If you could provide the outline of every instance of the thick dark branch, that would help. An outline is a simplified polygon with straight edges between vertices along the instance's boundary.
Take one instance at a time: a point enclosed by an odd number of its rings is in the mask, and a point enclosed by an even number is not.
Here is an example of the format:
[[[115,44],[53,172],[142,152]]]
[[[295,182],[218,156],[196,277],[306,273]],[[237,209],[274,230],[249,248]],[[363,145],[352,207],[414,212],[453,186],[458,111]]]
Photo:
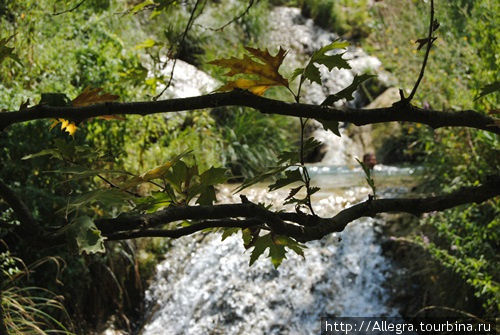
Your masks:
[[[388,199],[368,200],[343,210],[331,219],[331,223],[314,227],[305,227],[306,240],[312,240],[319,239],[331,233],[343,231],[347,224],[361,217],[372,217],[380,213],[407,213],[415,215],[436,211],[440,211],[468,203],[480,203],[494,197],[500,195],[500,177],[498,176],[483,186],[463,188],[450,194],[432,197],[407,199]]]
[[[13,210],[16,216],[21,223],[21,226],[17,229],[24,234],[29,235],[36,235],[39,231],[39,227],[37,221],[33,217],[31,212],[26,205],[0,178],[0,196]]]
[[[260,219],[234,220],[228,219],[226,220],[211,220],[192,224],[192,225],[176,229],[159,229],[137,230],[112,234],[107,237],[107,240],[119,240],[136,238],[141,237],[162,237],[177,238],[195,233],[208,228],[246,228],[258,226],[264,224]]]
[[[253,203],[249,202],[240,204],[227,204],[208,206],[194,206],[172,207],[150,214],[146,214],[140,215],[136,214],[132,215],[122,215],[113,219],[101,219],[96,221],[96,225],[104,234],[109,235],[121,231],[127,231],[139,229],[148,229],[160,226],[172,222],[184,220],[218,220],[230,218],[256,218],[269,223],[271,217],[275,217],[283,221],[290,221],[302,225],[315,225],[328,222],[328,219],[322,219],[318,217],[304,215],[293,213],[275,213]]]
[[[120,115],[131,114],[142,115],[193,110],[223,106],[247,106],[268,114],[277,114],[298,117],[350,122],[359,126],[369,124],[397,121],[404,121],[422,123],[435,128],[451,126],[456,127],[460,126],[481,129],[500,134],[500,127],[495,124],[495,119],[471,110],[459,111],[448,111],[426,110],[407,104],[398,103],[386,108],[368,109],[349,109],[341,110],[323,106],[298,103],[290,103],[254,95],[246,91],[237,90],[230,92],[218,93],[186,98],[181,98],[158,101],[121,103],[111,102],[82,107],[59,107],[44,105],[38,105],[21,111],[0,113],[0,130],[12,124],[31,120],[49,118],[63,118],[79,122],[91,117],[107,115]]]
[[[347,224],[361,217],[371,217],[381,213],[408,213],[416,215],[427,212],[440,211],[460,205],[474,202],[479,203],[496,196],[500,195],[500,177],[495,177],[483,186],[464,188],[458,191],[445,195],[421,198],[391,199],[368,200],[341,211],[332,218],[322,218],[312,215],[271,211],[250,202],[224,205],[172,207],[152,214],[120,216],[114,219],[103,219],[96,221],[97,227],[110,239],[123,239],[147,236],[162,236],[175,238],[191,234],[207,228],[226,227],[236,227],[245,228],[255,226],[264,227],[273,231],[278,234],[291,236],[302,242],[319,239],[331,233],[343,231]],[[182,220],[207,220],[190,226],[169,230],[158,230],[150,229],[168,223]],[[240,221],[235,218],[246,218]]]

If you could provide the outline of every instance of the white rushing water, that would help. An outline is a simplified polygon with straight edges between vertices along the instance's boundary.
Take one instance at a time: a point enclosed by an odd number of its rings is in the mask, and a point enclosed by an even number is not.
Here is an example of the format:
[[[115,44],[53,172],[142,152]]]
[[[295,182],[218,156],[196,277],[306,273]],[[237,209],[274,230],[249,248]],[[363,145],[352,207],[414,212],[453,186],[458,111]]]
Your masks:
[[[288,258],[276,271],[268,258],[261,257],[251,268],[248,264],[250,252],[244,250],[240,234],[234,235],[222,242],[219,235],[209,235],[200,242],[195,237],[186,237],[175,241],[165,260],[158,267],[154,283],[146,293],[150,312],[141,334],[318,334],[321,316],[396,316],[398,311],[385,305],[387,293],[382,284],[391,269],[389,262],[383,257],[377,235],[377,222],[372,219],[361,219],[349,225],[344,232],[327,237],[320,241],[308,243],[304,259],[292,253],[287,254]],[[366,188],[354,187],[347,191],[338,192],[325,190],[315,201],[318,215],[327,216],[355,201],[358,195],[368,192]],[[247,193],[251,201],[277,202],[286,195],[286,191],[269,193],[265,189],[255,188]]]
[[[287,253],[287,258],[276,271],[268,258],[262,256],[252,267],[248,266],[250,251],[244,249],[240,234],[231,236],[222,242],[219,234],[187,236],[174,241],[163,262],[158,263],[156,277],[146,293],[148,310],[140,335],[173,334],[319,334],[321,316],[397,316],[397,309],[387,306],[388,291],[383,284],[393,270],[391,264],[382,254],[380,243],[380,222],[369,217],[350,223],[344,231],[307,244],[304,259],[292,253]],[[324,188],[314,196],[315,210],[319,215],[327,217],[367,196],[369,189],[363,186],[361,170],[338,166],[347,164],[353,158],[346,153],[356,150],[356,144],[346,136],[340,138],[319,129],[313,135],[327,144],[328,152],[321,164],[310,168],[314,183]],[[287,60],[290,69],[302,63],[308,54],[334,40],[337,36],[314,25],[312,21],[301,16],[297,8],[276,7],[271,14],[269,45],[280,45],[290,50]],[[334,93],[349,85],[355,75],[366,70],[377,71],[381,64],[376,58],[366,55],[360,48],[350,48],[346,56],[353,69],[328,71],[322,68],[324,87],[314,84],[305,87],[304,102],[321,103],[328,94]],[[166,96],[184,96],[208,93],[217,83],[200,71],[183,62],[177,62],[176,78],[202,78],[194,80],[204,85],[199,86],[190,79],[175,81]],[[278,207],[288,190],[269,192],[264,187],[255,187],[243,192],[253,202],[263,202]],[[415,171],[386,167],[377,167],[375,173],[388,179],[392,175],[411,174]],[[227,188],[223,188],[218,199],[222,202],[236,202],[240,200]]]

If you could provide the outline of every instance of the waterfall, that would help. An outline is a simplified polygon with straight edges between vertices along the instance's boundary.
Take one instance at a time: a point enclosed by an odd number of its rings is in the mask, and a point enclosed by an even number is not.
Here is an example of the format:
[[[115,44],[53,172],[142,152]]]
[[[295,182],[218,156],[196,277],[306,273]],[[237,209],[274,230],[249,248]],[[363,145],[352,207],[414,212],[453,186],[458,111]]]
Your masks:
[[[173,241],[164,261],[157,265],[155,278],[146,293],[147,314],[140,335],[166,334],[319,334],[321,316],[398,316],[397,310],[387,305],[388,290],[383,286],[388,273],[394,271],[391,264],[382,254],[380,243],[380,231],[382,222],[377,219],[363,218],[349,224],[344,231],[307,244],[304,259],[290,252],[279,269],[274,269],[269,259],[261,256],[252,267],[248,266],[250,251],[244,249],[240,234],[234,235],[221,242],[220,234],[186,236]],[[314,196],[315,210],[319,215],[327,217],[352,204],[368,194],[369,188],[362,186],[363,179],[359,174],[353,177],[351,169],[344,170],[330,165],[345,165],[353,159],[349,154],[357,150],[356,143],[347,136],[337,137],[318,128],[313,135],[327,144],[328,153],[320,164],[324,167],[312,167],[313,182],[324,188]],[[309,54],[334,40],[337,36],[318,27],[309,19],[303,18],[297,8],[276,7],[271,14],[270,33],[266,42],[271,46],[280,45],[290,50],[286,62],[285,72],[303,64]],[[321,87],[314,83],[305,87],[304,102],[319,103],[329,94],[339,91],[351,83],[354,75],[367,70],[376,71],[381,64],[376,58],[366,55],[360,48],[350,48],[345,57],[352,66],[352,70],[321,71],[325,86]],[[174,81],[167,96],[197,95],[211,90],[216,83],[208,79],[203,72],[203,87],[197,86],[194,81],[183,83]],[[278,207],[287,194],[287,190],[268,192],[262,185],[243,191],[251,201],[262,202]],[[199,78],[199,70],[178,60],[176,71],[177,78]],[[238,201],[228,186],[221,190],[219,197],[225,203]]]
[[[305,260],[295,254],[289,253],[281,266],[276,271],[268,258],[260,257],[253,266],[249,267],[249,251],[244,250],[240,234],[234,235],[222,242],[219,234],[210,234],[203,238],[185,237],[174,241],[165,261],[158,265],[155,280],[147,292],[149,313],[146,324],[140,334],[144,335],[161,334],[319,334],[320,316],[396,316],[398,311],[384,304],[388,295],[383,285],[387,273],[392,267],[383,256],[377,236],[380,222],[370,219],[361,219],[347,226],[345,231],[308,244],[305,254]],[[328,215],[355,201],[359,193],[366,193],[366,189],[355,187],[346,192],[327,191],[322,199],[317,199],[315,208],[319,215]],[[259,187],[250,190],[247,194],[250,200],[276,203],[286,195],[286,191],[269,192]],[[230,199],[230,191],[224,188],[225,202]]]

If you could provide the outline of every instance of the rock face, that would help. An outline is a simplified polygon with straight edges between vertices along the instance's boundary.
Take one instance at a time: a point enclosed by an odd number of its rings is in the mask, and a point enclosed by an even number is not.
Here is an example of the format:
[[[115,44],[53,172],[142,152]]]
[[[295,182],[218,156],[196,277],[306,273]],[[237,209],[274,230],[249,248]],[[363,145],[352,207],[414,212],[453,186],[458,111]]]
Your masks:
[[[378,108],[389,107],[394,103],[400,100],[399,89],[395,87],[391,87],[387,89],[384,92],[376,98],[369,104],[365,107],[368,108]]]
[[[373,138],[373,125],[365,125],[367,126],[349,127],[349,135],[355,143],[358,143],[361,147],[364,153],[374,153],[377,151],[379,144],[383,142],[383,138],[378,138],[375,142]],[[387,89],[364,108],[368,109],[375,108],[389,107],[394,103],[400,100],[399,89],[391,87]],[[390,124],[385,124],[376,127],[384,127],[385,132],[379,131],[378,136],[386,137],[398,133],[400,128],[399,124],[395,123]]]
[[[295,67],[302,66],[313,52],[337,39],[338,35],[327,31],[315,25],[312,19],[307,19],[302,16],[299,8],[275,7],[271,13],[270,32],[268,36],[268,44],[275,46],[279,45],[290,50],[285,61],[285,66],[290,73]],[[353,69],[335,69],[330,72],[322,65],[320,69],[323,85],[321,86],[316,83],[306,83],[303,87],[303,102],[315,104],[320,104],[329,95],[339,91],[351,84],[355,75],[368,72],[379,74],[379,80],[385,84],[389,82],[388,75],[381,70],[381,62],[375,57],[367,55],[362,49],[355,47],[349,47],[344,57]],[[341,137],[336,136],[332,132],[323,130],[323,126],[314,120],[310,130],[310,135],[323,142],[324,146],[310,157],[310,161],[315,161],[322,165],[355,165],[355,157],[361,158],[367,150],[373,150],[369,137],[370,127],[365,128],[352,134],[341,128]],[[348,104],[357,107],[361,107],[362,101],[358,92],[355,92],[355,99]],[[335,105],[340,108],[347,103],[344,101],[340,101]]]
[[[203,71],[200,70],[194,66],[181,60],[177,60],[175,65],[172,83],[169,87],[160,97],[161,99],[191,97],[209,93],[215,90],[219,84],[218,81]],[[171,60],[165,68],[161,70],[161,74],[168,77],[172,70],[173,63]],[[165,85],[160,85],[157,92],[160,92],[164,89]]]

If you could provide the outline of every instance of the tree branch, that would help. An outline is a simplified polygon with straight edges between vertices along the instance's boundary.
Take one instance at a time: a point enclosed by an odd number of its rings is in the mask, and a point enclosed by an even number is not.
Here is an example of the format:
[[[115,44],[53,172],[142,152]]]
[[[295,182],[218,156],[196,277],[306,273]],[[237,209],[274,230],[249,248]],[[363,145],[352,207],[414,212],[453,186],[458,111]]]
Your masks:
[[[229,92],[217,93],[193,97],[172,99],[157,101],[121,103],[117,102],[110,102],[81,107],[60,107],[44,105],[38,105],[19,111],[0,113],[0,130],[12,124],[32,120],[48,118],[62,118],[72,120],[78,123],[88,118],[106,115],[120,115],[133,114],[145,116],[150,114],[185,111],[224,106],[244,106],[253,108],[267,114],[277,114],[296,117],[311,118],[318,120],[326,120],[350,122],[359,126],[363,125],[396,121],[405,121],[426,124],[433,128],[446,127],[469,127],[489,131],[500,135],[500,128],[495,119],[471,110],[457,111],[449,111],[427,110],[408,104],[397,103],[390,107],[373,109],[338,109],[322,106],[299,103],[291,103],[254,95],[247,91],[236,90]]]
[[[232,204],[208,206],[193,206],[173,207],[151,214],[137,215],[125,215],[112,219],[102,219],[96,221],[96,225],[110,240],[125,239],[148,236],[161,236],[175,238],[192,234],[207,228],[228,227],[237,227],[242,228],[257,227],[269,229],[278,234],[290,236],[302,242],[320,239],[331,233],[343,231],[350,222],[362,217],[372,217],[380,213],[407,213],[416,215],[427,212],[440,211],[468,203],[474,202],[479,203],[500,195],[500,176],[495,176],[483,186],[463,188],[450,194],[438,196],[417,198],[388,199],[368,200],[341,211],[336,215],[330,218],[321,218],[317,216],[304,214],[271,211],[250,202],[239,204]],[[151,228],[180,220],[207,220],[185,227],[168,230],[156,230]]]
[[[141,237],[162,237],[177,238],[195,233],[196,232],[209,228],[246,228],[258,226],[264,223],[260,219],[234,220],[228,219],[226,220],[214,220],[204,221],[192,224],[192,225],[176,229],[159,229],[137,230],[112,234],[107,237],[107,240],[119,240],[136,238]]]

